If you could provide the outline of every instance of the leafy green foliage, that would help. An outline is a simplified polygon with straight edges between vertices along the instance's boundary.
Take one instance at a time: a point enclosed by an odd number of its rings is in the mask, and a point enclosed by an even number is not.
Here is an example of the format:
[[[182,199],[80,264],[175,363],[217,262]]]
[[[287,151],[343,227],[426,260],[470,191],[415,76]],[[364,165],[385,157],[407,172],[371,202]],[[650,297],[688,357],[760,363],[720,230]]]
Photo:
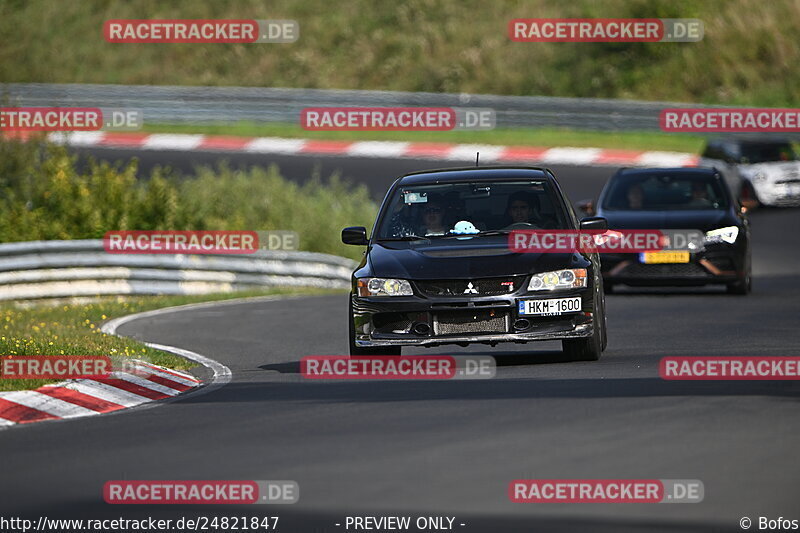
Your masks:
[[[281,177],[278,167],[233,170],[223,165],[216,169],[199,167],[197,179],[179,180],[160,169],[154,170],[149,178],[137,181],[135,159],[121,167],[90,161],[84,170],[78,170],[75,158],[62,147],[39,141],[25,142],[0,139],[0,242],[39,240],[100,238],[109,230],[292,230],[299,233],[301,249],[358,258],[362,250],[340,243],[340,228],[349,225],[371,225],[377,209],[364,186],[353,186],[334,175],[324,181],[318,174],[302,186]]]

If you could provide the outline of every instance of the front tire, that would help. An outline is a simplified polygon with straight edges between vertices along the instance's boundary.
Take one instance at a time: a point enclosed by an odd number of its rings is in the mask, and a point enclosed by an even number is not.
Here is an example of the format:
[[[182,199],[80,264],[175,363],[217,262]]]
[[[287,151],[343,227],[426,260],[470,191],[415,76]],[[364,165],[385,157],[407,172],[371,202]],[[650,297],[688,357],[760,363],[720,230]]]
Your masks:
[[[602,333],[601,352],[605,351],[607,347],[608,340],[607,335],[607,318],[605,307],[605,292],[604,290],[601,297],[602,305]]]
[[[752,289],[752,271],[750,251],[748,246],[748,250],[746,255],[745,270],[745,275],[735,282],[728,284],[726,288],[729,294],[740,295],[746,295],[750,293]]]
[[[568,339],[562,340],[562,355],[564,360],[569,361],[597,361],[607,346],[607,330],[605,306],[605,302],[606,282],[595,281],[600,284],[598,293],[595,297],[594,315],[592,324],[593,330],[591,337],[586,338]]]
[[[749,272],[743,279],[727,285],[727,293],[735,295],[747,295],[751,292],[752,288],[752,278]]]
[[[597,323],[593,325],[593,333],[591,337],[575,339],[566,339],[562,340],[562,347],[564,358],[568,361],[598,361],[601,355],[603,346],[602,345],[600,330],[602,326]]]

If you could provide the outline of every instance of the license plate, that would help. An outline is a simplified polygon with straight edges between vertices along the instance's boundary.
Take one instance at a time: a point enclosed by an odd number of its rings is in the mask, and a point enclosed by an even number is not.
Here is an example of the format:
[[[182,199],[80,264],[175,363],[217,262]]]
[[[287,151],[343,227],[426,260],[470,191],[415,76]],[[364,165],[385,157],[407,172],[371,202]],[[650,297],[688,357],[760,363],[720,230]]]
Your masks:
[[[670,263],[690,263],[690,256],[689,252],[645,252],[640,254],[640,261],[647,264]]]
[[[559,315],[567,313],[581,312],[581,297],[574,297],[572,298],[551,299],[543,300],[524,300],[518,302],[518,311],[519,315]]]

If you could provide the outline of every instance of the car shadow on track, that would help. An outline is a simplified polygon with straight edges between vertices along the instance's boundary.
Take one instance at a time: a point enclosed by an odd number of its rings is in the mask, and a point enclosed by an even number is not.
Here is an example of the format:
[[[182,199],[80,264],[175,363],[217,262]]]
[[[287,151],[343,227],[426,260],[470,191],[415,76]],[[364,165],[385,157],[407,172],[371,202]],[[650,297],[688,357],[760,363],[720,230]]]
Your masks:
[[[614,286],[614,293],[606,293],[606,298],[615,298],[619,296],[671,296],[675,297],[694,296],[729,296],[733,298],[741,298],[741,296],[728,294],[724,286],[681,287],[620,287]]]
[[[239,382],[229,384],[213,394],[186,397],[182,402],[201,403],[243,403],[270,401],[375,402],[415,402],[429,400],[457,400],[480,401],[502,399],[564,399],[725,397],[763,396],[800,401],[800,384],[788,381],[666,381],[659,378],[581,378],[577,379],[508,377],[480,380],[335,380],[301,379],[298,375],[273,381]]]
[[[481,356],[488,355],[494,357],[495,361],[497,367],[512,366],[523,366],[543,364],[555,364],[567,362],[561,350],[553,351],[522,352],[508,351],[501,352],[493,351],[485,353],[479,352],[472,352],[455,355],[455,357]],[[263,370],[277,372],[281,374],[301,374],[300,362],[296,361],[290,362],[261,365],[257,367]],[[412,354],[416,357],[428,355],[432,357],[445,355],[446,354],[432,353],[430,354]]]

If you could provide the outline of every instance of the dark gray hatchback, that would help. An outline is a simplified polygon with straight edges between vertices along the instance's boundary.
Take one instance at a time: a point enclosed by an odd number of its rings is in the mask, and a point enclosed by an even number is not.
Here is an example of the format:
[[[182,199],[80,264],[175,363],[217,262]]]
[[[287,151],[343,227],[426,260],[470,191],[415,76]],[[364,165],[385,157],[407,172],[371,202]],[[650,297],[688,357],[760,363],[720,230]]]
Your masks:
[[[612,230],[637,229],[695,230],[703,234],[703,241],[688,251],[676,253],[601,254],[605,291],[611,293],[614,283],[635,286],[696,286],[713,284],[726,285],[729,293],[745,295],[751,291],[751,260],[749,223],[744,209],[737,202],[717,170],[709,168],[638,168],[620,170],[611,178],[602,191],[596,208],[590,203],[582,203],[581,208],[588,214],[603,216]]]

